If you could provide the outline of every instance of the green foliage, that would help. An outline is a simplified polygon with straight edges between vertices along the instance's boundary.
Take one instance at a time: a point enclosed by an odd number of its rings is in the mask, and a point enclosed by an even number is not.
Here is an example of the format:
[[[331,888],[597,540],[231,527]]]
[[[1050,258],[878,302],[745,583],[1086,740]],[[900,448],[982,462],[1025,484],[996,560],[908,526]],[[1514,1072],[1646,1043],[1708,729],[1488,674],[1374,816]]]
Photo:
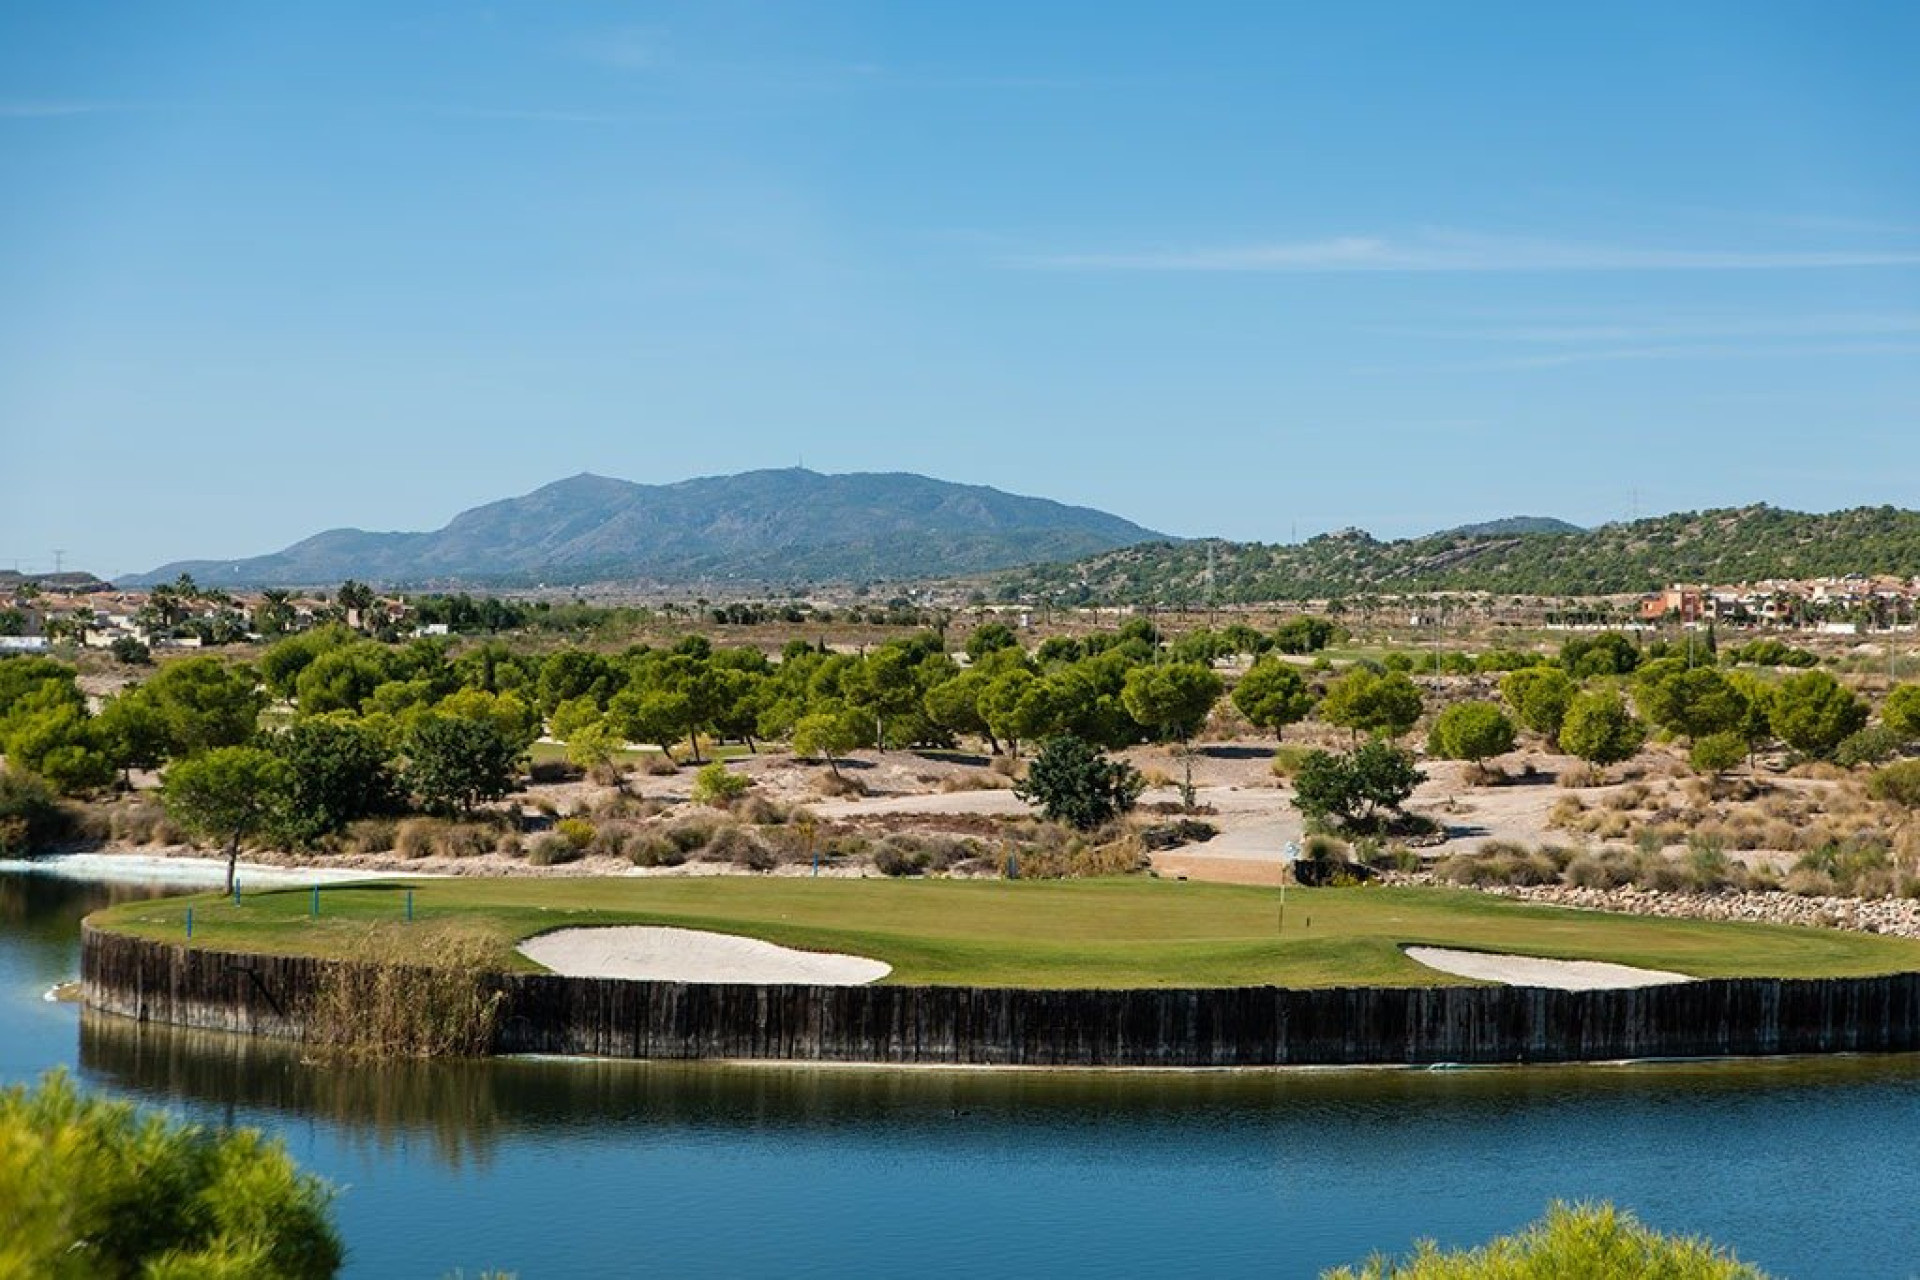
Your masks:
[[[1232,696],[1235,705],[1252,725],[1272,731],[1277,738],[1283,733],[1285,726],[1305,719],[1314,707],[1313,695],[1306,681],[1294,666],[1278,659],[1264,659],[1254,664],[1235,686]]]
[[[795,723],[791,736],[791,746],[797,756],[818,759],[824,758],[834,772],[838,773],[837,758],[844,756],[858,746],[860,741],[859,730],[845,712],[820,711],[804,716]]]
[[[1674,734],[1691,739],[1735,731],[1745,722],[1747,710],[1746,698],[1731,679],[1713,667],[1687,668],[1676,659],[1663,659],[1647,664],[1634,679],[1635,695],[1643,717]]]
[[[1776,667],[1812,668],[1818,664],[1818,657],[1808,650],[1789,646],[1776,638],[1762,637],[1733,648],[1723,653],[1722,661],[1731,665],[1742,665]]]
[[[33,1089],[17,1087],[0,1092],[0,1275],[80,1280],[126,1277],[245,1277],[263,1280],[320,1280],[338,1273],[343,1247],[330,1221],[331,1189],[296,1167],[282,1145],[247,1129],[221,1131],[181,1124],[158,1114],[137,1112],[130,1104],[85,1098],[57,1072]]]
[[[322,836],[343,830],[350,822],[391,809],[397,801],[397,783],[382,745],[372,733],[355,724],[303,717],[269,740],[269,749],[287,765],[290,779],[283,803],[273,823],[276,834],[293,843],[309,843]]]
[[[469,815],[481,804],[502,798],[513,788],[522,751],[488,721],[452,716],[429,715],[419,720],[404,739],[402,779],[424,809],[441,814]]]
[[[981,625],[969,634],[965,646],[965,651],[971,660],[977,662],[999,649],[1019,649],[1019,642],[1014,632],[1002,622],[992,621]]]
[[[153,662],[149,646],[132,636],[121,636],[114,639],[109,646],[109,651],[116,662],[128,666],[148,666]]]
[[[1704,735],[1694,740],[1689,752],[1689,761],[1693,769],[1702,773],[1721,774],[1737,766],[1747,756],[1748,746],[1746,739],[1739,732],[1724,731]]]
[[[134,692],[149,703],[166,729],[169,754],[176,757],[247,742],[256,732],[259,714],[266,702],[249,669],[228,664],[217,657],[201,656],[168,663]]]
[[[1322,1273],[1322,1280],[1601,1280],[1766,1280],[1763,1273],[1705,1239],[1664,1236],[1608,1205],[1567,1205],[1555,1202],[1542,1220],[1515,1234],[1470,1250],[1444,1252],[1432,1241],[1422,1241],[1411,1256],[1397,1260],[1378,1255],[1356,1268],[1339,1268]]]
[[[169,816],[192,833],[225,844],[228,860],[227,886],[230,891],[240,843],[267,830],[284,808],[294,778],[288,764],[268,750],[247,745],[215,748],[173,763],[162,777],[162,797]]]
[[[752,784],[745,775],[730,771],[724,763],[716,761],[703,766],[697,773],[689,796],[694,803],[724,809],[746,794]]]
[[[1477,762],[1512,750],[1515,740],[1515,726],[1495,703],[1480,701],[1468,701],[1447,706],[1435,719],[1429,735],[1429,752],[1441,758]]]
[[[14,766],[0,766],[0,856],[17,856],[42,850],[71,834],[72,815],[62,807],[46,782]]]
[[[1884,724],[1867,726],[1850,735],[1835,748],[1832,758],[1836,764],[1846,768],[1880,764],[1898,755],[1910,740]]]
[[[1920,740],[1920,684],[1907,683],[1896,686],[1888,694],[1881,708],[1882,724],[1906,741]]]
[[[1641,655],[1631,639],[1617,632],[1603,632],[1596,634],[1570,637],[1563,645],[1559,657],[1560,666],[1577,681],[1600,676],[1631,674],[1640,665]]]
[[[1411,729],[1423,710],[1423,701],[1419,690],[1405,672],[1392,671],[1382,674],[1365,667],[1355,667],[1329,686],[1319,708],[1320,717],[1329,723],[1348,728],[1356,733],[1365,732],[1396,738]]]
[[[1545,737],[1551,742],[1557,741],[1566,713],[1579,687],[1561,668],[1533,665],[1512,670],[1501,680],[1500,688],[1502,696],[1523,726]]]
[[[1197,663],[1176,662],[1135,667],[1127,672],[1120,696],[1124,709],[1138,723],[1163,741],[1187,742],[1200,731],[1225,687],[1220,677],[1208,667]]]
[[[1029,765],[1026,777],[1014,790],[1019,797],[1037,806],[1045,817],[1084,830],[1093,829],[1132,809],[1145,783],[1133,766],[1105,755],[1087,742],[1069,734],[1047,738]]]
[[[1577,694],[1569,706],[1558,737],[1562,749],[1593,765],[1602,767],[1631,758],[1645,741],[1645,728],[1628,710],[1617,695],[1604,691],[1588,691]]]
[[[1371,828],[1383,811],[1397,811],[1425,776],[1416,766],[1411,754],[1383,740],[1372,740],[1345,754],[1313,751],[1303,759],[1294,777],[1295,803],[1304,816],[1358,830]]]
[[[1830,755],[1844,739],[1864,726],[1869,714],[1864,703],[1827,672],[1815,670],[1790,676],[1777,686],[1770,710],[1770,723],[1775,734],[1790,747],[1812,756]]]
[[[1920,809],[1920,760],[1908,760],[1889,765],[1876,771],[1868,780],[1868,791],[1874,798],[1910,809]]]
[[[1316,653],[1328,647],[1341,633],[1341,629],[1329,619],[1308,615],[1288,619],[1276,628],[1273,638],[1274,647],[1282,653],[1293,655]]]

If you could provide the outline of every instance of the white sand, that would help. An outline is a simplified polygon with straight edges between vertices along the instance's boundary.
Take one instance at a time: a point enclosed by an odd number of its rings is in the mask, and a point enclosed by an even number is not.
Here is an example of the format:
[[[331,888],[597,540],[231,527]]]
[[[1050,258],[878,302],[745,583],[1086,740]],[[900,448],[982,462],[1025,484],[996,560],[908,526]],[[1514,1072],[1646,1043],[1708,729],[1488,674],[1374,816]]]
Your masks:
[[[858,956],[800,951],[752,938],[702,931],[650,926],[613,926],[559,930],[534,937],[519,945],[518,951],[561,976],[624,978],[691,983],[750,984],[861,985],[879,980],[891,972],[889,964]]]
[[[1460,977],[1511,985],[1576,990],[1633,988],[1693,981],[1688,975],[1593,961],[1571,961],[1420,946],[1405,947],[1406,956],[1431,968]]]

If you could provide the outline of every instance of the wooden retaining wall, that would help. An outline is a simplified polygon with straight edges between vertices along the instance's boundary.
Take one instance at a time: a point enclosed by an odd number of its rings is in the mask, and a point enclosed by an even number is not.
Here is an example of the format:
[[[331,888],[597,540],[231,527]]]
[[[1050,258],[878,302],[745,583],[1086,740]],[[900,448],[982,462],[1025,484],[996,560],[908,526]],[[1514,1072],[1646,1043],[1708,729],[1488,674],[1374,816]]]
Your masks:
[[[1606,1061],[1618,1059],[1910,1051],[1920,1049],[1920,972],[1870,978],[1809,980],[1728,979],[1626,990],[1573,992],[1514,987],[1284,989],[1260,988],[1085,990],[888,986],[712,985],[499,974],[487,980],[506,996],[494,1051],[664,1059],[718,1059],[963,1065],[1190,1067]],[[285,1038],[301,1037],[299,1009],[326,966],[348,962],[210,951],[87,929],[83,931],[82,968],[86,1002],[95,1009],[153,1022]]]

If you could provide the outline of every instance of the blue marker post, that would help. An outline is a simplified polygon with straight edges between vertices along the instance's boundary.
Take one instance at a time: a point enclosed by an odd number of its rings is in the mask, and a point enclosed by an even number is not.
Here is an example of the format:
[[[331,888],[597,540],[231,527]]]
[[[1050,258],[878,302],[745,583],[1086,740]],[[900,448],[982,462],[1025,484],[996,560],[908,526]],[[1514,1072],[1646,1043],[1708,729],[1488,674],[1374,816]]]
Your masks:
[[[310,918],[317,919],[320,914],[320,888],[316,885],[311,889],[310,912]]]
[[[406,891],[405,908],[405,920],[410,923],[414,920],[414,892],[411,888]]]
[[[193,908],[190,906],[186,908],[185,921],[185,931],[186,937],[190,940],[193,935]]]

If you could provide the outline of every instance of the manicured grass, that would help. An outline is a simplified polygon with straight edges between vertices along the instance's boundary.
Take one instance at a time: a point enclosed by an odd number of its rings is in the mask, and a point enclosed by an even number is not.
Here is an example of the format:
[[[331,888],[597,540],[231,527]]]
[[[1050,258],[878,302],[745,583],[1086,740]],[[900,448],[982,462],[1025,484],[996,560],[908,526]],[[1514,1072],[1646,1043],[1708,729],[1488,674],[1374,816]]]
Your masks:
[[[1466,891],[1373,888],[1293,890],[1288,896],[1284,934],[1278,931],[1278,894],[1271,889],[1134,879],[1053,882],[838,880],[715,877],[584,879],[457,879],[324,888],[320,919],[309,919],[310,892],[300,889],[246,895],[240,908],[215,895],[122,904],[92,917],[98,927],[182,941],[185,908],[194,906],[194,946],[319,955],[353,955],[388,949],[442,928],[479,932],[497,941],[513,968],[537,967],[508,951],[513,942],[559,927],[632,923],[662,924],[750,935],[797,948],[858,954],[890,962],[893,983],[1060,987],[1429,985],[1461,983],[1405,959],[1401,944],[1423,943],[1571,959],[1605,960],[1702,976],[1849,976],[1920,969],[1920,942],[1840,931],[1630,917],[1526,905]],[[405,888],[414,891],[416,923],[403,923]]]

